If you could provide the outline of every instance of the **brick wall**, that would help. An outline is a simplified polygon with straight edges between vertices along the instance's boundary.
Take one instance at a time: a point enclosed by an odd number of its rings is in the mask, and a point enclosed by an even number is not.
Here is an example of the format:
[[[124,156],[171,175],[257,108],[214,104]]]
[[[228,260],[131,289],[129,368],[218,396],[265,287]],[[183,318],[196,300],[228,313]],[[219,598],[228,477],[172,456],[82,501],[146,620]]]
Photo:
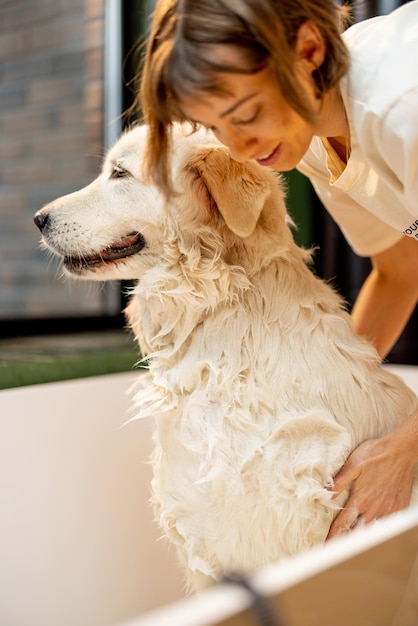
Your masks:
[[[32,220],[34,212],[44,204],[89,182],[98,172],[103,151],[103,114],[104,0],[0,0],[0,320],[28,317],[45,317],[73,314],[83,315],[100,313],[106,305],[101,285],[62,281],[56,262],[39,249],[39,237]]]

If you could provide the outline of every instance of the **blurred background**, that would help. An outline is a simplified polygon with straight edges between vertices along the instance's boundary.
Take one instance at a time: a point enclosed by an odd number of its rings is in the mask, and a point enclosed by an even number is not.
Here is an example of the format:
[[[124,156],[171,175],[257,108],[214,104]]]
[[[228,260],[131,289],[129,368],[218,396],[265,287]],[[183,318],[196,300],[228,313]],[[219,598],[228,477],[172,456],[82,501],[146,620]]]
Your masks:
[[[62,280],[59,263],[40,249],[38,232],[33,223],[33,214],[47,202],[82,187],[98,175],[103,154],[133,117],[124,115],[132,105],[140,51],[139,42],[144,39],[154,4],[151,0],[0,0],[0,388],[131,367],[138,357],[124,328],[123,310],[128,286],[120,283],[101,283]],[[338,229],[318,201],[308,182],[298,172],[290,172],[289,177],[289,208],[299,228],[297,237],[303,245],[319,247],[316,257],[316,272],[331,282],[351,305],[369,269],[369,261],[353,255]],[[388,358],[391,362],[417,364],[418,321],[416,312],[402,337]],[[355,20],[389,12],[402,3],[396,0],[356,2],[353,6]],[[120,353],[120,364],[106,365],[106,350]],[[86,348],[90,357],[96,352],[96,363],[84,372],[79,365],[86,362]],[[68,369],[64,363],[77,360],[77,367]]]

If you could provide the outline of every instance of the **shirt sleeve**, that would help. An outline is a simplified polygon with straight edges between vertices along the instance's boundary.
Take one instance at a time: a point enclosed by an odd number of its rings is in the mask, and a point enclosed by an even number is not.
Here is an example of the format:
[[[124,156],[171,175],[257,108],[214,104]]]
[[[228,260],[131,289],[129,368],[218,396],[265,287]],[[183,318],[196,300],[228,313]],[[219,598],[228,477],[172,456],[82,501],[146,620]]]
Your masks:
[[[378,146],[378,150],[371,154],[366,153],[372,167],[378,166],[386,178],[392,177],[391,184],[401,198],[412,216],[418,217],[418,87],[413,87],[394,103],[381,119],[377,118],[374,122],[365,127],[365,131],[369,134],[365,142],[365,146]]]
[[[337,187],[329,184],[329,172],[319,158],[317,158],[314,151],[310,150],[303,160],[298,166],[298,170],[307,176],[310,180],[318,197],[339,227],[347,241],[356,254],[367,257],[380,253],[394,245],[402,238],[403,234],[388,225],[359,204],[345,192]]]

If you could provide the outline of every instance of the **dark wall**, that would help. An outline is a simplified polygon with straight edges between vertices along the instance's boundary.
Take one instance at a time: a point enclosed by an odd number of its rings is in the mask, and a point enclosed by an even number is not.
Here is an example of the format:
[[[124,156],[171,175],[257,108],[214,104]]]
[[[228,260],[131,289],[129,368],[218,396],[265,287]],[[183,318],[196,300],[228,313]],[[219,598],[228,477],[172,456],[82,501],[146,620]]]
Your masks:
[[[312,208],[315,218],[312,222],[312,240],[319,248],[316,257],[316,270],[318,274],[333,283],[350,305],[354,303],[359,290],[371,267],[369,260],[358,256],[349,247],[339,229],[322,206],[312,190],[311,192]],[[388,356],[387,360],[393,363],[418,364],[418,310],[416,309],[402,335],[393,349]],[[353,14],[356,21],[386,13],[405,2],[395,0],[367,0],[353,3]]]

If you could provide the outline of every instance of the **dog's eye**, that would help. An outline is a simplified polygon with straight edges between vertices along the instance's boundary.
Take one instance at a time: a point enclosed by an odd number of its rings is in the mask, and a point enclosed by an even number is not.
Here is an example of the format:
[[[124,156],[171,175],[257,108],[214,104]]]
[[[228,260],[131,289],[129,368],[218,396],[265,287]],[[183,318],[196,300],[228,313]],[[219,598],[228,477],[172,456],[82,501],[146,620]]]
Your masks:
[[[129,172],[123,168],[119,166],[115,166],[112,171],[110,177],[112,179],[116,179],[123,178],[131,175],[130,174]]]

